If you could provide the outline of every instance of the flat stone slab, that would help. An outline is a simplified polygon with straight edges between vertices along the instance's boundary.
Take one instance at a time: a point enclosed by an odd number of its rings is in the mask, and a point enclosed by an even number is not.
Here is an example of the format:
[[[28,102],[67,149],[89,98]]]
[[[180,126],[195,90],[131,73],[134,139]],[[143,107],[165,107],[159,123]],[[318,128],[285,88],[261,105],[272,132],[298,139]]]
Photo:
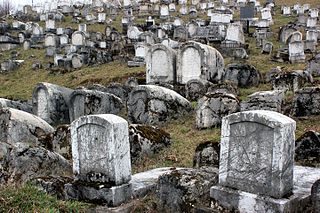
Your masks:
[[[132,194],[134,198],[137,198],[142,197],[151,192],[155,192],[157,185],[157,183],[159,176],[172,171],[173,169],[178,170],[183,169],[181,168],[166,167],[162,168],[159,168],[151,170],[150,170],[132,175],[132,178],[130,182],[132,186]]]
[[[210,193],[210,197],[217,201],[219,205],[229,209],[238,209],[242,213],[265,212],[303,212],[310,203],[311,195],[311,188],[314,182],[320,178],[320,168],[316,168],[299,166],[294,166],[294,181],[293,194],[286,198],[276,199],[266,196],[259,195],[250,193],[221,186],[215,186],[211,187]]]

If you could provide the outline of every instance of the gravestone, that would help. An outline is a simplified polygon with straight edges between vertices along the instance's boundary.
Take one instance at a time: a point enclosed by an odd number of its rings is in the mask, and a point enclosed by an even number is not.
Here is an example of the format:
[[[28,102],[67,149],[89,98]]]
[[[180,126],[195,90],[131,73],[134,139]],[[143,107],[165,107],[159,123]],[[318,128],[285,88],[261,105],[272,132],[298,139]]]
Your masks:
[[[305,87],[296,91],[294,97],[293,104],[294,102],[294,107],[293,112],[294,110],[294,115],[298,117],[302,116],[319,115],[320,113],[320,87]]]
[[[271,111],[259,110],[250,111],[232,114],[223,118],[222,122],[220,150],[219,181],[219,185],[211,188],[211,197],[215,199],[219,204],[228,208],[235,208],[243,212],[285,212],[284,209],[290,208],[290,205],[293,200],[280,200],[284,197],[291,194],[293,189],[293,173],[295,133],[296,122],[290,118],[279,113]]]
[[[317,18],[312,18],[310,16],[307,20],[307,23],[306,24],[307,28],[315,28],[317,25]]]
[[[74,90],[53,84],[42,82],[43,83],[38,83],[35,87],[33,91],[32,99],[33,105],[33,113],[41,118],[50,124],[61,124],[70,122],[69,117],[70,95]]]
[[[206,93],[203,97],[199,99],[196,111],[196,125],[198,129],[215,127],[221,125],[221,121],[224,116],[234,113],[239,111],[240,109],[239,101],[235,95],[222,92],[213,92],[211,93]]]
[[[54,132],[54,128],[42,119],[32,114],[17,109],[4,107],[5,108],[0,108],[0,134],[1,142],[3,142],[11,145],[15,145],[19,143],[29,143],[33,145],[42,145],[40,139],[45,136]]]
[[[71,41],[72,45],[77,46],[85,46],[86,42],[86,37],[84,33],[80,31],[77,31],[73,33],[71,39]]]
[[[188,33],[187,29],[183,26],[178,26],[180,27],[177,27],[174,29],[173,38],[174,39],[178,41],[186,41],[188,37]]]
[[[172,83],[176,82],[176,52],[171,48],[162,44],[155,44],[157,45],[153,45],[148,49],[146,57],[146,81],[148,84],[151,83],[160,83],[158,82],[167,83]]]
[[[47,19],[49,20],[46,20],[46,29],[49,30],[55,29],[55,20],[51,19]]]
[[[224,81],[230,81],[234,83],[236,85],[240,87],[246,87],[255,86],[259,85],[259,84],[261,77],[261,73],[254,66],[247,64],[230,64],[225,68],[225,72],[223,78]]]
[[[265,42],[263,45],[262,54],[271,54],[273,49],[273,44],[270,42]]]
[[[213,47],[196,42],[190,41],[181,46],[182,47],[178,50],[177,61],[177,82],[182,84],[186,84],[190,80],[194,79],[203,80],[207,80],[211,82],[218,82],[221,80],[224,70],[224,60],[222,56],[219,51],[214,48]]]
[[[304,53],[304,42],[302,41],[296,41],[289,43],[289,59],[291,63],[302,63],[304,62],[306,57]]]
[[[73,170],[75,177],[75,182],[67,186],[66,192],[68,196],[74,199],[94,201],[99,201],[110,206],[117,206],[131,198],[131,183],[130,185],[131,175],[130,148],[128,130],[128,125],[127,121],[120,117],[109,114],[103,114],[99,115],[94,115],[84,116],[78,119],[71,124]]]
[[[256,92],[248,96],[247,100],[241,102],[241,111],[256,110],[266,110],[275,111],[281,113],[284,100],[285,96],[284,95],[284,91],[282,90],[274,90],[270,91],[262,91]]]
[[[79,89],[81,90],[75,90],[70,96],[70,101],[69,116],[71,122],[77,119],[82,116],[86,115],[97,114],[118,114],[123,107],[123,104],[120,98],[112,94],[104,92],[92,90]]]
[[[309,10],[309,14],[311,18],[318,18],[319,14],[319,10],[317,8],[313,8]]]
[[[57,42],[56,35],[54,34],[46,34],[45,39],[45,47],[55,47],[57,46]]]
[[[290,16],[291,14],[291,7],[289,6],[283,6],[282,9],[282,14],[286,16]]]
[[[64,46],[65,45],[69,44],[69,39],[68,35],[64,34],[59,36],[60,41],[60,45]]]
[[[169,13],[169,9],[168,5],[163,5],[165,4],[161,5],[160,10],[160,19],[167,19],[168,18],[170,14]]]
[[[128,118],[132,123],[141,124],[159,124],[167,122],[169,120],[178,118],[186,115],[192,110],[191,103],[186,99],[174,91],[160,86],[152,85],[139,85],[132,90],[129,96],[127,104],[128,112]]]
[[[297,31],[297,30],[296,26],[292,25],[286,25],[282,27],[279,32],[279,38],[280,42],[285,43],[286,43],[288,39],[291,35],[292,33]]]

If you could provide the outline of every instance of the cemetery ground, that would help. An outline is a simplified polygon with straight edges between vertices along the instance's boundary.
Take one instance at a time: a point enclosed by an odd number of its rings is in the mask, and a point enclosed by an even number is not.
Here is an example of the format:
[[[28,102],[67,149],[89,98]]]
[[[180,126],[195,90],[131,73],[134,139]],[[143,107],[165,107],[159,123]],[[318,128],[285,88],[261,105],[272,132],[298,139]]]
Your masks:
[[[48,82],[63,86],[70,88],[75,88],[79,86],[87,86],[96,83],[106,85],[111,82],[123,82],[129,77],[145,78],[145,67],[128,68],[126,61],[115,61],[106,64],[94,66],[86,66],[78,70],[63,73],[59,71],[49,71],[45,69],[32,70],[32,64],[36,62],[40,62],[44,64],[47,60],[44,49],[32,49],[25,51],[22,49],[16,49],[20,54],[19,59],[25,60],[19,69],[13,72],[4,74],[0,74],[0,97],[11,99],[27,100],[31,98],[33,88],[39,82]],[[187,116],[160,126],[171,135],[172,141],[170,148],[164,150],[150,157],[146,157],[133,167],[133,173],[141,172],[150,169],[169,166],[176,167],[192,167],[192,163],[195,150],[198,144],[207,141],[219,142],[220,138],[220,127],[201,130],[197,129],[195,125],[195,114]],[[59,212],[84,211],[93,206],[88,204],[79,202],[70,202],[62,201],[38,191],[29,184],[21,188],[8,187],[0,189],[0,209],[6,212],[14,212],[18,211],[27,212]],[[288,71],[304,69],[306,64],[295,64],[274,62],[270,60],[270,56],[261,54],[261,50],[256,47],[254,38],[246,37],[246,41],[249,45],[249,58],[245,60],[235,60],[231,58],[225,58],[225,65],[237,62],[245,62],[256,67],[263,75],[272,68],[279,66]],[[296,138],[300,137],[303,133],[309,130],[320,132],[320,116],[314,116],[310,117],[305,117],[293,118],[297,123]],[[296,17],[285,17],[281,16],[278,8],[277,14],[274,18],[275,24],[271,27],[274,35],[271,40],[275,47],[281,46],[276,37],[280,27],[294,20]],[[271,85],[263,82],[256,87],[244,88],[240,88],[239,98],[244,101],[248,95],[258,91],[271,90]],[[150,210],[155,201],[151,196],[144,198],[141,202],[141,208],[136,210],[142,212]],[[89,25],[89,30],[104,32],[104,25]],[[290,109],[293,94],[288,93],[286,96],[286,107]],[[278,0],[277,5],[287,4],[292,5],[297,1],[291,0]],[[12,51],[2,52],[0,58],[7,59]],[[73,26],[68,18],[66,21],[61,23],[61,26]],[[303,1],[303,3],[317,4],[318,0]],[[114,24],[117,29],[121,26],[119,21]],[[319,84],[320,79],[315,78],[315,84]],[[193,106],[195,109],[197,103],[193,101]]]

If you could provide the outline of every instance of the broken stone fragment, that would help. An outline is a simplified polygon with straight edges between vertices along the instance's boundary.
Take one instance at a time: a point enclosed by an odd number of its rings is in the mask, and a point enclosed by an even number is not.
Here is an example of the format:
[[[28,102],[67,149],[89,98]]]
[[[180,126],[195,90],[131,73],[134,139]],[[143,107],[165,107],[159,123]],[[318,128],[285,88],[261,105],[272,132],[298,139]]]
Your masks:
[[[196,148],[194,157],[193,162],[193,167],[198,168],[200,168],[204,166],[210,167],[214,167],[218,168],[219,166],[220,145],[218,142],[208,141],[206,142],[200,143]]]

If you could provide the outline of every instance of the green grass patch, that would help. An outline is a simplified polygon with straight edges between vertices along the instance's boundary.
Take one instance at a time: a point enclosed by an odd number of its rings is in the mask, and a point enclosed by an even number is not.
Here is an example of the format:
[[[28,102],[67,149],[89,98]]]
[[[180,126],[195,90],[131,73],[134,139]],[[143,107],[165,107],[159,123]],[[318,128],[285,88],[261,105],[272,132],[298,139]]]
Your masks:
[[[24,186],[20,187],[7,186],[0,188],[0,212],[48,212],[52,213],[59,212],[85,212],[86,208],[87,209],[93,206],[92,205],[76,201],[63,201],[59,200],[55,197],[47,195],[45,192],[39,190],[35,187],[28,183]]]

